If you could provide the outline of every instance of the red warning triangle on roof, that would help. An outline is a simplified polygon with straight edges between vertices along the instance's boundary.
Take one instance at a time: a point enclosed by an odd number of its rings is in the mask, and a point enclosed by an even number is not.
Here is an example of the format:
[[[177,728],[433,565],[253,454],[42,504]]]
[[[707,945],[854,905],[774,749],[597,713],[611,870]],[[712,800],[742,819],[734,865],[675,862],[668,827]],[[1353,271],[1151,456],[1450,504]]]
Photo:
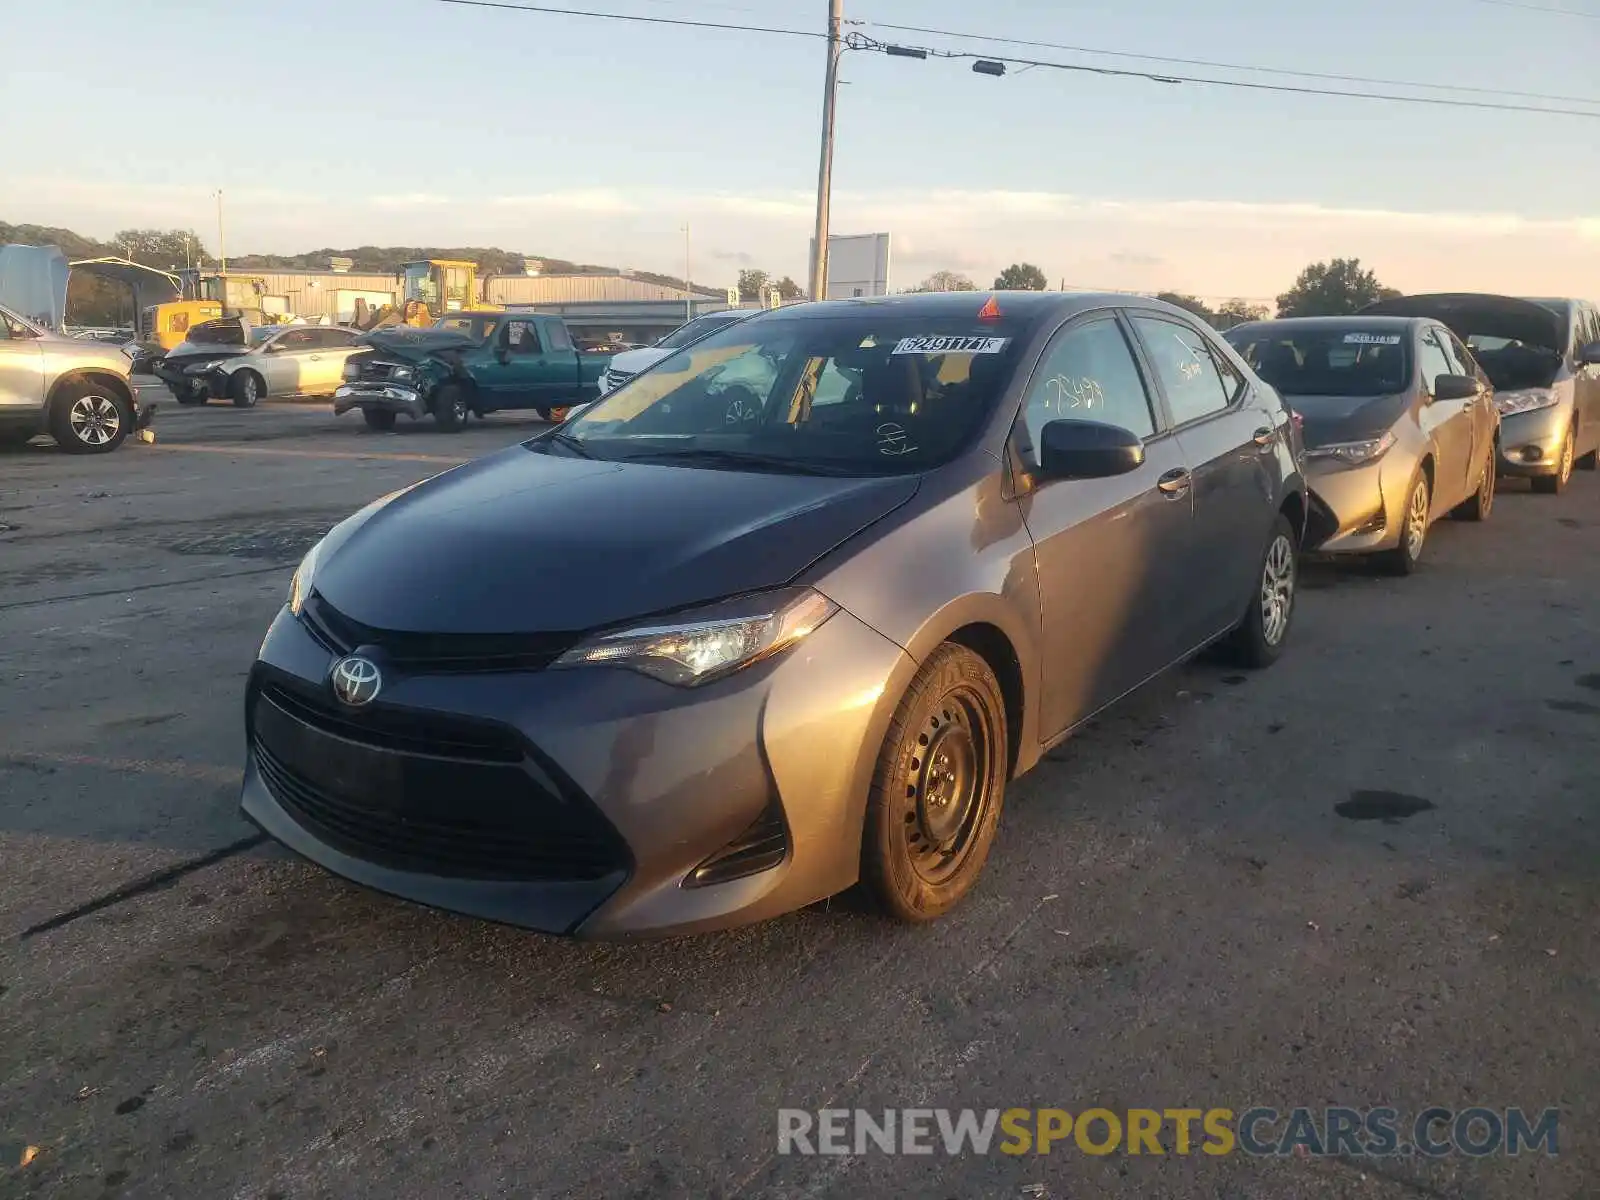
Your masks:
[[[978,320],[999,320],[1002,315],[996,297],[991,295],[978,314]]]

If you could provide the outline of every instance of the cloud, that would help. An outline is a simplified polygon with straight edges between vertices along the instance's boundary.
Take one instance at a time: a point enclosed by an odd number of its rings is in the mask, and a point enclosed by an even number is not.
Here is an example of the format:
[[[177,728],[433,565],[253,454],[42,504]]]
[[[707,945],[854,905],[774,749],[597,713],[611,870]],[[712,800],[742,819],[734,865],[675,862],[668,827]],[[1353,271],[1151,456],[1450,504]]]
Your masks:
[[[1150,268],[1164,265],[1166,261],[1163,257],[1146,252],[1129,250],[1120,250],[1108,255],[1108,261],[1119,266],[1139,268]]]
[[[496,207],[536,211],[562,211],[580,213],[626,214],[642,211],[640,203],[618,191],[606,189],[575,189],[577,190],[518,195],[505,195],[491,198],[488,203]]]
[[[712,250],[709,255],[713,260],[732,262],[742,267],[752,266],[756,261],[755,256],[745,251]]]

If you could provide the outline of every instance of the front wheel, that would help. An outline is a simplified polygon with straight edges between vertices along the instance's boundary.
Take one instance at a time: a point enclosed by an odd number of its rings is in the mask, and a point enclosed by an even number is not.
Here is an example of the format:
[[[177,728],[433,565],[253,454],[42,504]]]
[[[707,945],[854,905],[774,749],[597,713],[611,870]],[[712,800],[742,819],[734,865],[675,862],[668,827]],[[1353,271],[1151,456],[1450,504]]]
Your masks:
[[[458,385],[446,384],[439,389],[434,398],[433,405],[433,413],[437,428],[444,432],[458,432],[463,428],[467,420],[469,411],[466,395]]]
[[[955,906],[974,887],[989,854],[1001,814],[1009,766],[1005,703],[997,680],[985,660],[967,647],[945,642],[929,656],[902,699],[882,745],[869,796],[863,840],[861,878],[865,891],[886,913],[902,921],[918,923],[934,920]]]
[[[1252,668],[1265,668],[1281,657],[1294,616],[1299,552],[1298,539],[1288,518],[1280,513],[1270,535],[1260,563],[1255,592],[1243,618],[1230,636],[1228,648],[1241,665]]]
[[[1492,446],[1486,458],[1478,487],[1473,496],[1452,511],[1452,516],[1459,520],[1482,522],[1488,520],[1493,508],[1496,492],[1496,453]]]
[[[53,405],[50,417],[50,431],[57,444],[66,452],[84,454],[108,453],[119,447],[133,428],[132,407],[123,398],[93,384],[80,383],[67,386]]]
[[[373,408],[364,408],[362,412],[365,423],[369,429],[382,432],[392,431],[396,424],[396,415],[393,411]]]
[[[1380,563],[1390,574],[1405,576],[1414,572],[1419,562],[1428,531],[1431,508],[1431,490],[1427,476],[1419,469],[1411,483],[1402,517],[1402,527],[1399,546],[1379,556]]]
[[[262,379],[252,371],[244,370],[235,374],[230,383],[230,396],[235,407],[244,408],[251,408],[256,406],[264,391]]]
[[[1553,475],[1535,476],[1531,481],[1532,491],[1542,494],[1559,494],[1564,491],[1571,477],[1575,462],[1575,431],[1570,425],[1562,444],[1557,470]]]

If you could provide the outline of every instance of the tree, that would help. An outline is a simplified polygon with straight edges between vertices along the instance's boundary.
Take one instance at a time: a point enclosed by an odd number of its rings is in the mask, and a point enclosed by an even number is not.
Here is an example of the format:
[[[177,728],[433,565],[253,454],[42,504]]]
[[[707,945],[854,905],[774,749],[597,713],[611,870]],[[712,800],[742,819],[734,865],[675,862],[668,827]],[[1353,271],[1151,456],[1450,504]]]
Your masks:
[[[1202,301],[1192,295],[1168,292],[1157,293],[1157,299],[1184,309],[1208,322],[1213,322],[1215,315]]]
[[[1358,258],[1311,264],[1302,271],[1291,289],[1277,298],[1277,316],[1283,317],[1348,315],[1378,300],[1400,295],[1397,291],[1383,286],[1372,271],[1362,269]]]
[[[770,276],[765,270],[751,268],[740,271],[737,285],[741,299],[752,300],[762,300],[766,293]]]
[[[1015,263],[1008,267],[996,278],[994,285],[995,290],[1028,290],[1041,291],[1046,290],[1048,281],[1040,268],[1030,263]]]
[[[786,276],[773,285],[784,301],[792,301],[802,296],[802,288],[790,277]]]
[[[206,255],[199,236],[191,230],[128,229],[120,231],[114,236],[113,243],[120,253],[135,262],[162,270],[169,270],[200,263]]]
[[[941,270],[933,273],[912,290],[916,292],[960,292],[977,290],[974,282],[965,275],[949,270]]]
[[[1217,311],[1216,316],[1233,324],[1265,319],[1269,312],[1265,305],[1255,304],[1239,299],[1232,299],[1223,303]]]

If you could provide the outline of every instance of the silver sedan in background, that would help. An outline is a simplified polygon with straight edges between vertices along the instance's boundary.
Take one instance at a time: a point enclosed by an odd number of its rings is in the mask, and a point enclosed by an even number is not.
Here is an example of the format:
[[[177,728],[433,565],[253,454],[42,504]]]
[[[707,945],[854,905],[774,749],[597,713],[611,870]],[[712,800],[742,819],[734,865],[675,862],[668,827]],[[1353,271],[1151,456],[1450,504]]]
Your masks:
[[[1376,555],[1394,573],[1409,574],[1418,563],[1432,519],[1446,511],[1477,522],[1487,519],[1494,504],[1499,417],[1490,384],[1458,337],[1437,321],[1411,318],[1354,316],[1252,322],[1232,328],[1224,336],[1301,419],[1306,449],[1306,474],[1311,494],[1304,549],[1323,553]]]
[[[1482,370],[1494,385],[1503,427],[1498,471],[1503,476],[1529,477],[1534,491],[1555,495],[1564,489],[1575,466],[1592,471],[1600,464],[1600,311],[1587,301],[1568,299],[1527,299],[1483,294],[1457,293],[1399,297],[1369,306],[1362,315],[1383,314],[1431,318],[1445,324],[1469,344]]]

